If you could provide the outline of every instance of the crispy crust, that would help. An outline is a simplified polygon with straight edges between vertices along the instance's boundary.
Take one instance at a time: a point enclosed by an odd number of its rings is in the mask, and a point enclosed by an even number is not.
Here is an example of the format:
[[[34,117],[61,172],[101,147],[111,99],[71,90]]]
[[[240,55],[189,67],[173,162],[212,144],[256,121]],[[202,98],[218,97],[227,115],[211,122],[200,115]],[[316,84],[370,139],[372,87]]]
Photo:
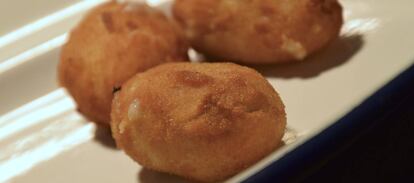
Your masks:
[[[116,93],[112,106],[112,120],[111,125],[112,133],[118,146],[124,150],[129,156],[146,168],[183,176],[195,180],[208,182],[222,180],[237,173],[256,162],[277,148],[280,144],[286,124],[286,117],[283,104],[279,96],[270,84],[257,72],[252,69],[229,63],[171,63],[158,66],[147,71],[136,75],[124,84],[121,91]]]
[[[101,5],[91,10],[71,33],[69,39],[62,49],[60,62],[58,68],[58,76],[60,84],[67,89],[77,103],[79,111],[91,120],[108,126],[110,119],[110,108],[113,95],[113,88],[119,87],[123,82],[138,72],[142,72],[156,65],[177,60],[186,60],[188,46],[184,34],[177,24],[168,20],[162,13],[147,6],[143,5],[123,3],[122,4],[112,1]]]
[[[245,0],[241,1],[229,0],[176,0],[173,9],[173,13],[176,18],[185,29],[187,36],[191,41],[193,47],[197,50],[211,57],[243,63],[252,64],[265,64],[285,62],[301,60],[324,47],[334,39],[338,37],[339,32],[343,22],[342,17],[342,8],[337,0]]]

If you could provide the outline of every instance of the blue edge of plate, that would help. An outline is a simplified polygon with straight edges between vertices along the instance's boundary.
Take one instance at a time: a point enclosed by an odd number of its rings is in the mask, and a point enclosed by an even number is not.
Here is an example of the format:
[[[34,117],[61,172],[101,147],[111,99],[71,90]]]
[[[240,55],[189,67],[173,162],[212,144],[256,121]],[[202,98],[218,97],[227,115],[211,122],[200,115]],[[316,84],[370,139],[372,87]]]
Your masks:
[[[254,182],[287,182],[305,171],[304,166],[308,166],[311,164],[315,164],[339,149],[352,139],[354,139],[366,129],[368,129],[391,108],[399,104],[411,92],[413,92],[414,80],[414,65],[411,65],[408,69],[403,72],[368,98],[349,113],[327,128],[317,135],[260,171],[243,181],[247,183]]]

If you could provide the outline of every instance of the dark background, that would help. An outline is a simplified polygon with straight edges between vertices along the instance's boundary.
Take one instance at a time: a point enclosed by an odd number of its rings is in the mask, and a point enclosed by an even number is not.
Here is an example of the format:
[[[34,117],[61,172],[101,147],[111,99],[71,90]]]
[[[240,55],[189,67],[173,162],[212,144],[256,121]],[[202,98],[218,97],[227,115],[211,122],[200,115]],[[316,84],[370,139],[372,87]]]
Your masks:
[[[304,172],[298,174],[297,177],[293,176],[289,182],[365,182],[414,182],[414,90],[412,86],[407,96],[399,98],[401,101],[394,106],[390,106],[383,114],[383,116],[375,120],[372,125],[362,132],[358,138],[343,145],[347,146],[333,153],[332,157],[323,160],[315,165],[305,168]],[[405,84],[414,86],[414,82]]]

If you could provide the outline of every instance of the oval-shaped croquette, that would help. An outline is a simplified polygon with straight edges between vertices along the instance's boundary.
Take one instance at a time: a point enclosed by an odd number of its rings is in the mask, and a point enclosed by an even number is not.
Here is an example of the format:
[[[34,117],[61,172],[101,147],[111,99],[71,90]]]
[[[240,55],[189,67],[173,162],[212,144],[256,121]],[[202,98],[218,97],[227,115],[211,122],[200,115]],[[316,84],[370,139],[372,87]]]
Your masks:
[[[102,124],[109,125],[110,117],[110,107],[113,96],[112,92],[117,89],[126,80],[137,73],[144,71],[154,66],[164,63],[187,59],[187,55],[188,45],[183,32],[179,26],[170,20],[159,11],[145,5],[128,3],[119,3],[113,1],[103,4],[91,10],[71,33],[68,41],[63,47],[61,51],[61,59],[58,68],[58,76],[61,85],[66,88],[73,97],[77,104],[79,111],[84,115],[91,120]]]
[[[216,181],[225,179],[253,164],[276,149],[280,145],[286,124],[286,119],[284,106],[279,96],[266,79],[253,69],[229,63],[171,63],[158,66],[133,77],[122,86],[122,90],[116,93],[112,106],[112,119],[111,124],[112,132],[117,144],[121,148],[133,159],[145,167],[151,169],[178,175],[200,181]]]
[[[176,0],[173,8],[173,12],[176,18],[186,30],[186,35],[190,40],[193,47],[198,51],[216,59],[227,60],[249,64],[267,64],[302,60],[311,54],[321,49],[338,36],[342,23],[342,9],[337,0]]]

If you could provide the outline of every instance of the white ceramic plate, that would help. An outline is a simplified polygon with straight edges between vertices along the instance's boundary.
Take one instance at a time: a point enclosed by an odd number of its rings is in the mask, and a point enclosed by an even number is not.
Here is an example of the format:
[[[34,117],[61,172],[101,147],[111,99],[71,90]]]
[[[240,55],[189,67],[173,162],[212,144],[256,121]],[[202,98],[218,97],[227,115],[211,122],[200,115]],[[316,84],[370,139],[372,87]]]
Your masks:
[[[59,59],[59,49],[66,39],[66,32],[77,23],[83,12],[102,1],[73,1],[61,9],[45,17],[37,19],[23,27],[2,35],[0,39],[0,122],[0,182],[124,182],[186,182],[181,178],[143,169],[120,151],[114,149],[108,132],[88,122],[77,113],[73,101],[56,83],[56,66]],[[290,131],[285,139],[289,143],[252,167],[228,180],[230,182],[238,182],[258,172],[310,139],[334,123],[394,77],[413,64],[414,54],[414,37],[410,35],[414,30],[414,20],[412,16],[413,1],[409,0],[388,1],[384,0],[342,0],[346,19],[341,38],[324,51],[305,62],[292,65],[275,66],[257,69],[263,73],[282,96],[286,106]],[[153,1],[149,2],[155,6],[169,1]],[[53,12],[57,6],[52,5]]]

